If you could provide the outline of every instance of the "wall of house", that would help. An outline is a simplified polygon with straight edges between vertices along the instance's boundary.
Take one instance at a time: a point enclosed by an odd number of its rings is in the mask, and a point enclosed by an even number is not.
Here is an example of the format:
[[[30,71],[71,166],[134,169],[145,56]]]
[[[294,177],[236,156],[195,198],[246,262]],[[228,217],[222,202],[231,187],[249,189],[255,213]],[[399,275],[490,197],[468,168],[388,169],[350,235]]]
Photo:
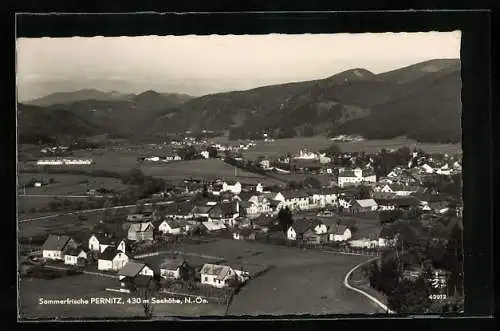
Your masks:
[[[77,263],[78,258],[77,256],[65,255],[64,259],[64,263],[68,265],[76,265]]]
[[[287,231],[287,238],[290,240],[296,240],[296,233],[291,226]]]
[[[113,265],[112,261],[104,260],[99,259],[98,262],[98,270],[107,271],[107,270],[111,270],[113,269]]]
[[[141,232],[136,233],[136,240],[139,241],[144,241],[148,240],[151,241],[154,239],[153,235],[153,231],[151,230],[147,231]]]
[[[100,251],[100,247],[99,242],[95,236],[92,236],[89,240],[89,244],[88,248],[93,251]]]
[[[145,266],[139,273],[139,275],[149,276],[153,277],[154,275],[154,271],[150,268],[147,266]]]
[[[201,274],[201,283],[204,284],[210,285],[218,288],[222,288],[228,285],[226,281],[227,280],[227,276],[224,280],[218,280],[216,276],[204,274]]]
[[[174,270],[160,269],[160,275],[162,278],[169,279],[179,279],[180,277],[180,271],[178,267],[176,270]]]
[[[122,253],[118,253],[115,257],[112,262],[112,269],[116,271],[120,270],[128,261],[128,257],[124,254]]]
[[[63,260],[63,255],[61,251],[53,250],[43,250],[42,255],[43,258],[55,260]]]

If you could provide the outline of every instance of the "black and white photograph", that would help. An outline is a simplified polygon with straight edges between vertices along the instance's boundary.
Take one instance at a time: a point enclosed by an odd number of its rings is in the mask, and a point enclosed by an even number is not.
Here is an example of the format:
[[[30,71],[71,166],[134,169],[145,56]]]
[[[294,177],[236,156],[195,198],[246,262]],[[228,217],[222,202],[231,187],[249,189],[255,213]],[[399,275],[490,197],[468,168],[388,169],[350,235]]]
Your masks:
[[[418,32],[230,35],[168,35],[72,37],[22,37],[16,38],[18,318],[22,321],[146,318],[151,319],[214,317],[380,314],[464,314],[462,163],[461,30]]]

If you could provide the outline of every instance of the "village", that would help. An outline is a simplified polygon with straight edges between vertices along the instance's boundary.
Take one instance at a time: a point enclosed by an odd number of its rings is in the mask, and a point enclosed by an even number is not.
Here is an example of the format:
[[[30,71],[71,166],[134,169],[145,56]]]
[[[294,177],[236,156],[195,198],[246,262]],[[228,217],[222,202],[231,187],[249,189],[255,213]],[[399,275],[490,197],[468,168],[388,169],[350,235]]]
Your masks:
[[[284,155],[275,159],[260,157],[253,160],[243,160],[243,156],[225,153],[223,159],[235,161],[272,176],[286,176],[301,174],[302,181],[289,180],[287,186],[246,183],[236,177],[212,180],[204,178],[186,178],[168,191],[154,193],[148,203],[139,204],[125,213],[111,218],[106,210],[100,220],[88,233],[77,238],[58,232],[51,233],[37,252],[29,256],[27,263],[35,267],[110,275],[116,278],[116,286],[107,290],[122,293],[134,293],[140,288],[154,286],[155,291],[180,294],[186,297],[200,293],[224,303],[244,285],[270,268],[270,264],[245,263],[245,259],[229,259],[218,256],[208,256],[206,252],[191,254],[183,250],[184,244],[234,240],[275,246],[370,256],[378,256],[385,250],[398,245],[399,234],[386,229],[386,225],[399,218],[430,219],[450,215],[461,219],[463,204],[450,192],[439,192],[439,188],[428,184],[437,182],[437,178],[449,178],[461,175],[461,160],[447,155],[426,155],[420,151],[406,151],[406,160],[385,171],[385,176],[377,176],[377,154],[342,153],[329,151],[315,152],[301,150],[295,155]],[[229,149],[219,145],[211,145],[202,156],[207,159]],[[416,278],[422,271],[415,276],[415,270],[406,270],[405,274]],[[327,182],[318,180],[320,176],[329,178]],[[383,151],[389,156],[398,151]],[[159,160],[149,157],[152,162]]]

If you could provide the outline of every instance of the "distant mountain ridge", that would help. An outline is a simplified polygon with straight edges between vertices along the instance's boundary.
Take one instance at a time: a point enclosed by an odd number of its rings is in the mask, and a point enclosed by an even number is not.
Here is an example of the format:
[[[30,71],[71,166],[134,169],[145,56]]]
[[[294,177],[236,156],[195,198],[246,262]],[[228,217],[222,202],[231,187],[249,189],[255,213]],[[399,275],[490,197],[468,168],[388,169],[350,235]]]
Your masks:
[[[261,137],[263,132],[271,133],[279,137],[289,137],[299,135],[318,135],[357,134],[369,138],[391,138],[403,135],[422,142],[456,142],[461,140],[461,92],[460,59],[437,59],[416,64],[377,75],[363,68],[351,69],[323,79],[266,86],[244,91],[217,93],[195,98],[178,94],[164,94],[149,90],[137,95],[131,95],[93,90],[82,90],[70,94],[58,93],[37,100],[41,104],[57,101],[43,108],[54,110],[65,110],[99,128],[112,132],[133,135],[174,133],[187,131],[216,130],[229,130],[231,139]],[[82,99],[91,96],[95,99]]]

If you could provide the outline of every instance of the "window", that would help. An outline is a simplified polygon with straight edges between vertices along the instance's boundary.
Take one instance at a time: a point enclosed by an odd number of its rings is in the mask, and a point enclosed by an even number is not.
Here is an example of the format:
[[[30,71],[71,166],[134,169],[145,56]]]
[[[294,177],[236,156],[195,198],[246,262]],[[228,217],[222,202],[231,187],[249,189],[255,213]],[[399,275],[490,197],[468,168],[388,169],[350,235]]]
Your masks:
[[[208,277],[205,277],[205,281],[208,281]]]

